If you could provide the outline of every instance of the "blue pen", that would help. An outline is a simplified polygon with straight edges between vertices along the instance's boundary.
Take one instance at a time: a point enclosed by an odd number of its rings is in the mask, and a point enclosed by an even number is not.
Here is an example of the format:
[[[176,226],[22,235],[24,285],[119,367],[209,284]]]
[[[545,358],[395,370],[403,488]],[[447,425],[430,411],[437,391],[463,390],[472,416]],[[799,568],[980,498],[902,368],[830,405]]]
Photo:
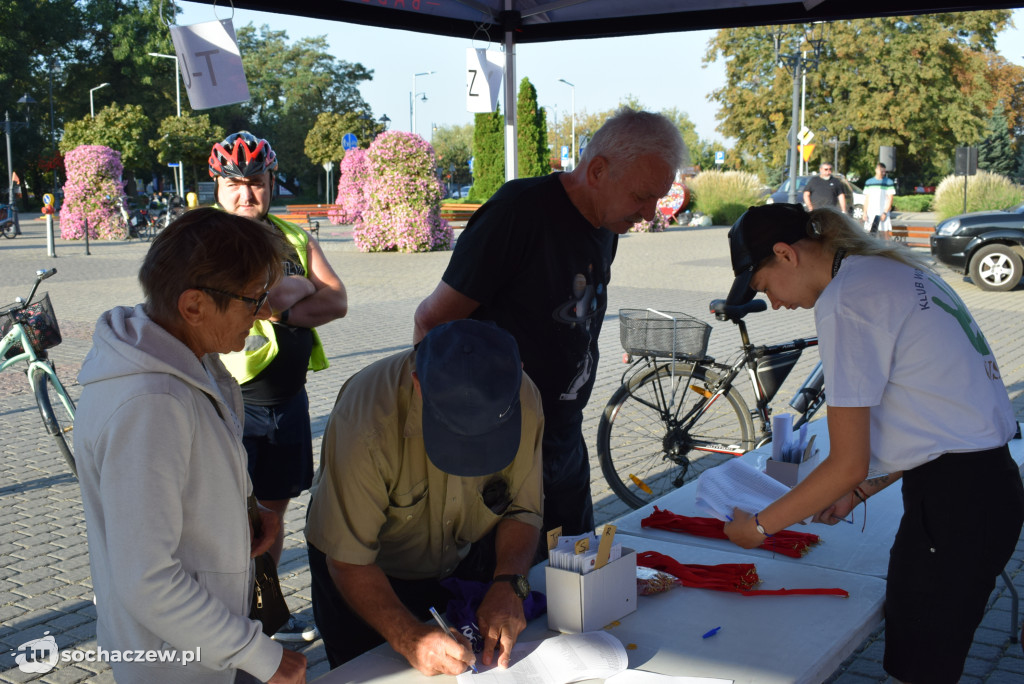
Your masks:
[[[461,644],[455,636],[450,627],[444,619],[432,605],[429,610],[429,611],[437,623],[448,636],[457,643]],[[473,672],[477,674],[479,673],[475,665],[471,664],[469,666]]]
[[[721,626],[712,629],[702,635],[702,639],[707,639],[717,634],[721,630]]]

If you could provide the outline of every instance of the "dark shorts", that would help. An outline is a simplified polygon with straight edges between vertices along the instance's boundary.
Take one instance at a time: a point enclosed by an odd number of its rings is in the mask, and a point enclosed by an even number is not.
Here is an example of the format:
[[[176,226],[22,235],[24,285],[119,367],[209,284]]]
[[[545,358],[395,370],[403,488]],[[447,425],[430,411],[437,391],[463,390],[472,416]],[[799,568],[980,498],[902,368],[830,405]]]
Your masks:
[[[282,500],[294,498],[311,486],[313,472],[312,441],[307,392],[303,389],[291,399],[273,406],[245,405],[245,420],[243,434],[243,441],[248,457],[248,469],[256,498],[260,500]]]
[[[884,669],[892,676],[904,682],[958,683],[968,653],[996,580],[1014,551],[1024,519],[1024,489],[1019,472],[1006,447],[976,453],[947,455],[904,473],[902,488],[904,513],[891,551],[887,582]]]

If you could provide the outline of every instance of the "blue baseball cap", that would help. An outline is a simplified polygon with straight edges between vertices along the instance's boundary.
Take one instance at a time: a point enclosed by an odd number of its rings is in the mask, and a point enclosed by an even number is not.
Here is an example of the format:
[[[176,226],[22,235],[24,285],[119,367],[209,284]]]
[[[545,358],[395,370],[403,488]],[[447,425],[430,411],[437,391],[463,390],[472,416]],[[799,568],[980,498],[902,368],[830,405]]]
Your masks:
[[[427,456],[436,467],[448,474],[467,477],[485,476],[501,471],[512,463],[519,449],[522,422],[520,394],[523,373],[517,343],[511,335],[493,323],[467,319],[461,319],[443,324],[431,330],[417,346],[415,365],[422,398],[422,432]]]

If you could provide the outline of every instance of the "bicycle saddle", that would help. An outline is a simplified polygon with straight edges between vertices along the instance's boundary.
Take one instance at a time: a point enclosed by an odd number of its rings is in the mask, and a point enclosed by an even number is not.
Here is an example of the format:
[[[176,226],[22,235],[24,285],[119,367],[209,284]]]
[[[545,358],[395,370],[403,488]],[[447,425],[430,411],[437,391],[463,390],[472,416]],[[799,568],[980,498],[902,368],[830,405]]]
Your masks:
[[[710,304],[710,312],[714,314],[717,320],[737,322],[750,313],[762,312],[768,309],[767,302],[763,299],[753,299],[745,304],[733,305],[728,304],[726,300],[722,299],[715,299]]]

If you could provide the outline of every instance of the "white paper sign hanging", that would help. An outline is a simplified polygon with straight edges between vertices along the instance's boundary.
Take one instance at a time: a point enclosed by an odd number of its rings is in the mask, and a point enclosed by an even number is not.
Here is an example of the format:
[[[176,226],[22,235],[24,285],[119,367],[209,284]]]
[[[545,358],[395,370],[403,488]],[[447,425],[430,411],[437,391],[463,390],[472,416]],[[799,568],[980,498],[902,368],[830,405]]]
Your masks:
[[[467,112],[477,113],[494,112],[496,107],[505,63],[505,56],[502,52],[471,48],[467,48],[466,60],[467,66]]]
[[[170,29],[181,73],[192,109],[199,110],[249,101],[250,95],[231,19],[183,26],[172,25]]]

